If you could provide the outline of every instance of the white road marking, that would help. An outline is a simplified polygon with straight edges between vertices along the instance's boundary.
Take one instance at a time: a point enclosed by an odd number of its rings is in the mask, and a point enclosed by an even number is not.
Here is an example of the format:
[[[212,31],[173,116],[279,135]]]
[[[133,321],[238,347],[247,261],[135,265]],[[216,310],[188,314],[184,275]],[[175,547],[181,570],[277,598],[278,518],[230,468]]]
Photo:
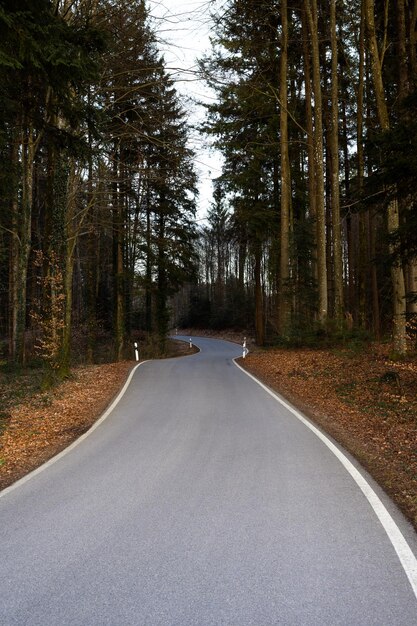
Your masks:
[[[235,365],[243,372],[252,379],[270,395],[290,412],[317,436],[339,460],[364,494],[379,520],[396,552],[413,590],[414,594],[417,600],[417,559],[397,525],[376,493],[358,470],[344,454],[331,442],[329,438],[311,423],[299,412],[255,377],[239,365],[234,358]],[[0,492],[0,498],[22,485],[66,455],[89,436],[111,413],[125,393],[137,368],[147,362],[145,361],[136,365],[132,370],[125,384],[115,399],[99,419],[94,423],[92,427],[71,444],[55,456],[7,488]]]
[[[311,423],[299,412],[255,377],[239,365],[234,358],[235,365],[248,376],[251,378],[306,426],[320,439],[339,460],[351,476],[363,493],[367,499],[379,520],[396,552],[417,599],[417,559],[396,523],[378,496],[364,477],[340,449],[333,444],[330,439]]]
[[[144,361],[137,364],[131,371],[123,387],[111,404],[97,421],[84,433],[71,444],[49,460],[11,485],[0,492],[0,499],[9,493],[46,469],[63,457],[72,450],[89,436],[110,414],[124,395],[130,383],[137,368],[148,361]]]

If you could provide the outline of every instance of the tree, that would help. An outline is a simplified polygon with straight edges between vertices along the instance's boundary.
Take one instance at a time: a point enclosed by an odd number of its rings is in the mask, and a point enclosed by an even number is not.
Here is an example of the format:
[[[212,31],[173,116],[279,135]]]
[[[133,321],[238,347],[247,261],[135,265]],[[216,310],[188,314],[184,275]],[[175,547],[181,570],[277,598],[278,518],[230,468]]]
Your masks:
[[[257,4],[252,2],[232,2],[226,16],[219,20],[215,50],[211,58],[202,59],[201,67],[210,84],[218,94],[218,102],[208,107],[208,123],[205,129],[217,138],[214,144],[224,153],[225,163],[222,179],[224,190],[233,209],[236,231],[242,234],[241,259],[245,259],[246,249],[251,258],[250,270],[253,278],[254,316],[257,341],[262,344],[265,338],[266,302],[264,291],[264,270],[263,255],[270,235],[275,229],[275,238],[280,239],[277,226],[279,199],[278,191],[280,155],[278,133],[279,120],[277,90],[277,42],[279,38],[277,28],[277,17],[268,2],[263,3],[261,14]],[[242,283],[243,275],[242,265],[238,272]],[[274,275],[278,276],[278,267],[274,267]]]
[[[7,105],[3,119],[3,128],[10,141],[14,171],[20,173],[20,181],[16,185],[11,202],[12,216],[11,225],[9,289],[10,293],[10,356],[22,364],[25,360],[25,344],[28,274],[32,242],[32,229],[35,186],[35,168],[47,152],[49,175],[45,217],[46,221],[45,239],[49,237],[54,201],[53,183],[59,150],[57,146],[72,141],[74,134],[73,123],[80,112],[78,108],[79,102],[74,103],[73,94],[93,74],[95,66],[93,51],[97,43],[96,35],[78,24],[71,26],[51,7],[48,1],[38,0],[34,3],[20,2],[11,6],[6,2],[0,15],[4,32],[2,61],[4,95]],[[11,134],[6,130],[13,126],[17,130]]]
[[[159,100],[161,106],[158,128],[153,134],[154,150],[150,163],[154,175],[152,188],[153,196],[153,209],[155,224],[154,237],[156,281],[156,321],[161,353],[165,351],[165,343],[169,321],[168,298],[183,282],[191,277],[195,271],[196,261],[193,246],[196,236],[194,221],[195,213],[196,177],[192,163],[193,153],[187,146],[187,129],[184,113],[180,107],[175,89],[161,68],[161,74],[158,82]]]
[[[381,59],[376,34],[374,14],[374,0],[365,0],[365,6],[366,22],[371,60],[372,74],[379,124],[383,132],[389,131],[390,125],[388,109],[385,97]],[[391,266],[392,298],[393,302],[393,330],[394,350],[399,354],[403,354],[407,351],[406,338],[406,307],[404,273],[400,262],[394,262]],[[387,211],[387,221],[388,233],[392,234],[398,231],[400,223],[398,200],[395,193],[388,202]]]
[[[0,29],[3,36],[0,46],[0,97],[4,105],[0,115],[0,190],[8,191],[0,196],[0,257],[11,261],[0,303],[1,328],[10,323],[11,358],[24,362],[28,319],[32,319],[32,332],[43,342],[49,329],[53,334],[54,371],[66,376],[71,362],[71,341],[74,329],[86,344],[87,359],[92,359],[98,326],[106,332],[112,327],[116,359],[125,355],[124,343],[131,330],[142,293],[142,270],[146,267],[147,288],[155,300],[164,294],[151,325],[167,328],[168,298],[193,271],[195,258],[194,245],[195,177],[192,154],[187,145],[188,130],[178,98],[159,55],[143,1],[115,3],[108,0],[51,3],[45,0],[32,2],[4,3],[0,10]],[[36,301],[56,301],[58,281],[64,297],[59,297],[60,307],[44,307],[38,316]]]
[[[331,200],[333,247],[334,281],[334,316],[340,327],[343,317],[343,307],[344,303],[343,290],[343,277],[341,227],[340,202],[340,178],[339,155],[339,112],[338,50],[336,24],[336,0],[331,0],[330,5],[330,28],[331,50],[331,121],[330,138]]]
[[[320,62],[317,0],[305,0],[305,7],[311,45],[312,73],[312,80],[314,103],[314,126],[313,135],[314,173],[316,181],[315,187],[316,195],[315,203],[316,217],[316,239],[317,261],[318,298],[317,314],[319,323],[323,326],[326,322],[328,314],[327,273],[326,254],[326,220],[324,198],[324,168],[322,91],[320,71]]]
[[[281,0],[281,39],[280,88],[280,141],[281,163],[281,207],[280,242],[280,273],[279,296],[279,307],[280,333],[285,336],[288,331],[289,321],[288,298],[287,294],[290,271],[290,233],[291,229],[290,222],[291,188],[290,165],[288,145],[288,91],[287,87],[288,59],[288,9],[286,0]]]

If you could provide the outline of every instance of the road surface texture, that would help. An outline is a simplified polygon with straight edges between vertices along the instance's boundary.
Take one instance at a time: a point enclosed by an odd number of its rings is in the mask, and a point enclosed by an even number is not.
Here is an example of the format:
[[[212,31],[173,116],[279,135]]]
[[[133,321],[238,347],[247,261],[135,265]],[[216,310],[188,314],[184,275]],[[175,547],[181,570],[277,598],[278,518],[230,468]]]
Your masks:
[[[69,452],[29,479],[3,492],[0,501],[0,625],[74,626],[119,625],[209,626],[338,625],[411,626],[417,624],[417,601],[412,579],[417,537],[389,500],[372,485],[397,523],[391,522],[405,545],[405,569],[371,504],[338,458],[312,430],[232,362],[242,349],[234,344],[210,339],[194,339],[202,352],[189,357],[144,363],[137,368],[126,391],[105,420]]]

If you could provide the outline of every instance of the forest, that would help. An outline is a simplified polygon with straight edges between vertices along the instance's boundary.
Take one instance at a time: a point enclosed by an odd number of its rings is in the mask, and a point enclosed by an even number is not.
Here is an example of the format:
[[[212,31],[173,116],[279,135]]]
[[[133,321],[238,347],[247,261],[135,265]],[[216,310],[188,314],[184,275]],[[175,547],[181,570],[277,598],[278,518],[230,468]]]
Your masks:
[[[126,342],[135,327],[157,335],[163,343],[169,324],[169,298],[179,286],[195,275],[196,262],[195,193],[196,178],[192,151],[188,148],[186,115],[157,47],[144,2],[108,1],[53,2],[40,0],[33,2],[1,2],[1,179],[1,228],[2,286],[0,312],[1,336],[7,339],[8,359],[20,365],[35,357],[43,361],[51,373],[64,377],[77,353],[90,363],[96,358],[98,346],[104,341],[111,344],[111,358],[118,360],[129,354]]]
[[[316,345],[354,335],[365,340],[391,337],[395,356],[404,356],[416,340],[417,311],[417,0],[292,0],[233,0],[211,5],[212,50],[199,59],[197,74],[215,93],[199,131],[223,156],[223,171],[213,182],[213,201],[203,225],[196,223],[198,175],[190,143],[191,123],[159,48],[146,3],[141,0],[20,0],[0,2],[0,274],[0,332],[2,359],[18,366],[38,359],[51,377],[66,377],[73,362],[95,362],[107,345],[109,360],[132,358],[132,340],[138,338],[163,353],[168,332],[175,327],[241,330],[253,334],[258,345]]]
[[[355,0],[351,2],[310,0],[272,2],[233,0],[214,15],[213,51],[200,61],[201,70],[217,96],[209,107],[205,129],[224,156],[224,170],[215,183],[215,199],[202,240],[204,279],[194,305],[198,319],[203,298],[211,302],[213,318],[223,324],[231,313],[250,311],[258,345],[279,341],[305,346],[329,337],[336,339],[353,333],[364,338],[392,337],[394,353],[404,355],[415,330],[417,284],[416,265],[416,45],[417,3],[410,0]]]

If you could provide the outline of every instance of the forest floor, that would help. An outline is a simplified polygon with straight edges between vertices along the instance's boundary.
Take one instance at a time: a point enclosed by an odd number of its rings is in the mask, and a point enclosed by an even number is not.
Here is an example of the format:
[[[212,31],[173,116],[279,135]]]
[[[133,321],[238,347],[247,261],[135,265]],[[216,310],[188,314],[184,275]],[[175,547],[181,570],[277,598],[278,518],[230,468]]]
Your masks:
[[[283,395],[356,457],[399,506],[417,530],[417,357],[395,362],[389,359],[390,346],[386,344],[373,344],[369,346],[342,347],[330,349],[253,349],[245,360],[239,359],[242,365],[270,387]],[[117,363],[77,367],[70,378],[48,392],[40,390],[40,372],[27,372],[18,376],[0,369],[0,489],[5,488],[59,452],[89,428],[116,396],[135,363],[131,361]],[[190,354],[188,343],[173,342],[171,355]],[[207,336],[218,336],[241,343],[243,338],[241,334],[212,333]],[[203,333],[189,330],[182,333],[190,336]]]

